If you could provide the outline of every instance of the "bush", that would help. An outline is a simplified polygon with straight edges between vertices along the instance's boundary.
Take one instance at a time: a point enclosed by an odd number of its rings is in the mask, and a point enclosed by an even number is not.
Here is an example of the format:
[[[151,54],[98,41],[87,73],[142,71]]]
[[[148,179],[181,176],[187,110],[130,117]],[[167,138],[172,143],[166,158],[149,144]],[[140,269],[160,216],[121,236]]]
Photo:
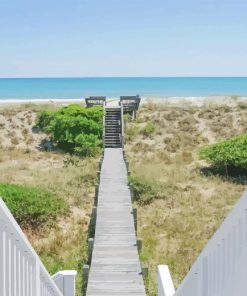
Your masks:
[[[19,224],[25,228],[30,227],[34,228],[39,227],[43,224],[52,222],[56,219],[59,214],[64,213],[67,208],[67,204],[63,200],[58,198],[48,191],[42,188],[30,187],[14,184],[4,183],[0,183],[0,195]]]
[[[146,205],[151,203],[155,199],[164,199],[170,196],[174,190],[175,189],[176,189],[173,185],[161,184],[160,182],[156,182],[148,180],[145,178],[141,176],[135,176],[133,175],[129,177],[129,183],[133,188],[134,197],[134,201],[142,205]]]
[[[149,121],[146,125],[141,131],[141,132],[144,136],[148,136],[152,135],[155,131],[155,129],[156,129],[154,124],[153,123]]]
[[[149,184],[147,180],[141,177],[134,176],[130,176],[129,179],[129,183],[133,188],[134,197],[134,201],[137,201],[138,203],[145,204],[149,204],[154,199],[156,194],[156,190],[154,188],[151,184]]]
[[[242,169],[247,169],[247,134],[242,135],[210,146],[202,149],[200,152],[200,156],[208,160],[213,164],[217,166],[225,166],[234,167]]]
[[[96,135],[90,134],[91,135],[84,134],[86,135],[80,134],[82,135],[78,135],[75,139],[76,146],[74,149],[74,150],[77,154],[82,155],[93,156],[99,153],[99,147],[100,147],[102,143],[98,138]]]
[[[40,112],[38,115],[37,126],[51,135],[53,141],[57,143],[58,147],[67,152],[74,153],[81,156],[93,156],[99,152],[102,145],[103,123],[103,109],[99,107],[86,108],[79,105],[69,105],[55,112],[47,111]]]

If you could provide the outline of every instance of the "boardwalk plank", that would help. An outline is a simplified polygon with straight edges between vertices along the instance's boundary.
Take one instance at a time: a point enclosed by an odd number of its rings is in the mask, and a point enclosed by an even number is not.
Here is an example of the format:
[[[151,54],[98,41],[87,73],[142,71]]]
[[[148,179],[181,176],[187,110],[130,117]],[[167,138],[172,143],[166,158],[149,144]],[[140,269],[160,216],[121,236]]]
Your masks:
[[[98,200],[96,227],[94,245],[86,295],[91,296],[115,295],[116,296],[145,296],[145,290],[137,248],[134,220],[132,211],[131,196],[128,184],[127,172],[123,157],[123,152],[121,148],[114,149],[106,147],[105,151],[100,180]]]

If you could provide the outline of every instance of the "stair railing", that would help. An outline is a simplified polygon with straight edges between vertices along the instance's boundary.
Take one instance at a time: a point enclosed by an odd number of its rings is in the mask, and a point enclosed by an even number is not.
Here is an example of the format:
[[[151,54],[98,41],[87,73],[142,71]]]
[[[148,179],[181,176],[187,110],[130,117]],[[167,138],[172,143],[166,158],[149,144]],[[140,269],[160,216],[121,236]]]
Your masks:
[[[106,103],[104,100],[103,105],[103,148],[105,148],[105,119],[106,107]]]
[[[120,139],[122,147],[123,149],[124,147],[124,108],[123,103],[124,102],[120,101],[121,111],[121,130]]]
[[[49,274],[31,245],[5,204],[0,197],[0,295],[3,296],[68,296],[74,296],[74,292],[72,288],[69,293],[62,293],[54,281]],[[73,275],[73,283],[71,287],[74,286],[76,272],[74,270]]]
[[[169,281],[161,280],[162,279],[160,268],[158,272],[159,286],[159,296],[195,296],[239,296],[246,295],[247,287],[247,282],[246,278],[247,270],[247,191],[246,191],[210,240],[193,265],[191,269],[177,290],[175,294],[168,294],[164,291],[168,290],[166,286]]]

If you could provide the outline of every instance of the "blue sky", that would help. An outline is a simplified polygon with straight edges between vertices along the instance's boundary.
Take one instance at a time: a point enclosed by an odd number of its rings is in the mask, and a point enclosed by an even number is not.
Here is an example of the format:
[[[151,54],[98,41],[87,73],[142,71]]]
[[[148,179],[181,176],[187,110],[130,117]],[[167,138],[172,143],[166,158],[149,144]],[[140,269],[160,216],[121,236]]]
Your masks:
[[[247,0],[241,0],[71,0],[0,0],[0,77],[99,76],[247,76]]]

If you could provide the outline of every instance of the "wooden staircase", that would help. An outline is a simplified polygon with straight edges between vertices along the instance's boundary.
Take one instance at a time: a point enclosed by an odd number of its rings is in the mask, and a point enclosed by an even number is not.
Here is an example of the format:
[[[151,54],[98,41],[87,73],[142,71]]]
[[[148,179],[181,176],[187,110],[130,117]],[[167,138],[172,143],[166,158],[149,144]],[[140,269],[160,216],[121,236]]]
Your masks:
[[[121,108],[117,107],[112,108],[108,107],[106,108],[105,109],[105,136],[104,140],[105,148],[120,148],[122,147],[121,140]]]

